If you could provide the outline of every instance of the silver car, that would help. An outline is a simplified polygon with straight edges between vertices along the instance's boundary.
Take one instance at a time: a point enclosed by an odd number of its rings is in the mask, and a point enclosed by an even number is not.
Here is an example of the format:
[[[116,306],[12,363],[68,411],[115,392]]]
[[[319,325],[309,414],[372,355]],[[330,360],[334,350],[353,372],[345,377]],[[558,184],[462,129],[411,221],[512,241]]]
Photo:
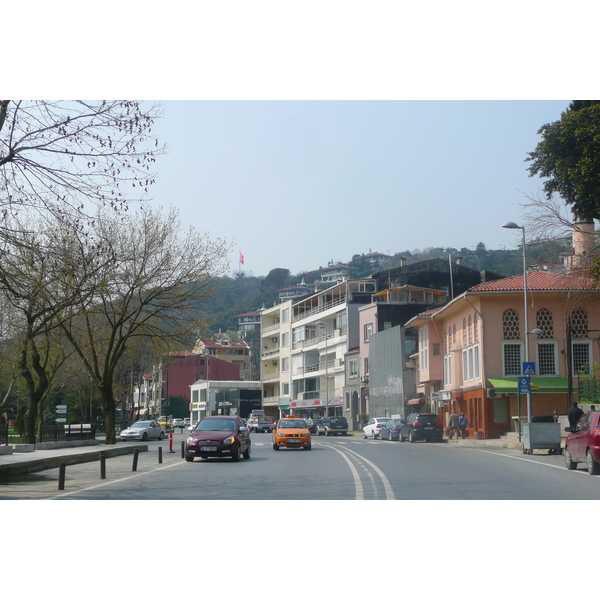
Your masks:
[[[120,437],[121,441],[134,440],[138,440],[145,441],[151,439],[155,439],[162,440],[164,437],[164,429],[155,421],[138,421],[120,433]]]
[[[375,418],[371,418],[368,422],[363,428],[363,438],[366,439],[371,436],[374,440],[379,437],[380,431],[382,424],[387,423],[390,419],[390,417],[377,417]]]

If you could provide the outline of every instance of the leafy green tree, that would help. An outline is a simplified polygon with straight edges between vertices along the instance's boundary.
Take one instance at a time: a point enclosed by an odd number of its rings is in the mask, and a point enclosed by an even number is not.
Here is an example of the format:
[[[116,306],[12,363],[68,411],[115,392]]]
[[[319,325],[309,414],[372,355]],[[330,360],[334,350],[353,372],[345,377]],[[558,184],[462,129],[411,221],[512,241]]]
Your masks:
[[[556,193],[569,205],[576,218],[580,220],[600,219],[600,101],[574,101],[561,116],[560,120],[542,126],[537,133],[543,137],[534,151],[529,153],[526,161],[531,163],[528,169],[530,176],[538,175],[546,180],[542,186],[548,200]]]

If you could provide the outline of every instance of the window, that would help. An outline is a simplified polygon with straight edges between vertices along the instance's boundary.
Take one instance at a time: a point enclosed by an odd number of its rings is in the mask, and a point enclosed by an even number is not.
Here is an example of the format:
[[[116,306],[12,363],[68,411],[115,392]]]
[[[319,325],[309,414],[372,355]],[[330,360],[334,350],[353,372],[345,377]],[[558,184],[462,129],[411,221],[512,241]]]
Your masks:
[[[368,358],[365,358],[364,361],[364,370],[365,376],[368,376],[369,374],[369,365]]]
[[[287,309],[283,309],[282,314],[282,322],[287,323],[285,322],[289,322],[289,308],[285,308]]]
[[[421,370],[428,369],[428,332],[427,327],[419,328],[419,334],[420,368]]]
[[[358,375],[358,361],[356,360],[350,360],[348,364],[349,366],[348,376],[351,377],[357,377]]]
[[[474,345],[463,350],[463,381],[471,381],[480,377],[479,345]]]
[[[285,372],[289,372],[289,361],[290,361],[289,357],[287,357],[282,359],[282,371]]]
[[[364,340],[365,342],[369,342],[372,336],[373,332],[373,325],[374,324],[370,323],[364,325]]]
[[[538,376],[554,376],[558,375],[557,352],[557,342],[539,342],[537,345],[537,358]]]
[[[581,372],[585,375],[590,375],[592,374],[590,366],[592,350],[591,341],[587,340],[586,341],[580,340],[572,343],[572,353],[573,373],[577,374]]]
[[[551,311],[545,308],[539,309],[536,314],[536,327],[545,333],[537,338],[549,339],[554,337],[553,326],[553,316]]]
[[[503,342],[503,373],[505,377],[518,377],[522,375],[522,343],[511,343]]]
[[[513,309],[507,309],[503,314],[503,338],[506,340],[516,339],[520,339],[520,330],[519,317],[517,312]]]
[[[289,383],[283,383],[283,389],[282,387],[283,396],[289,396]]]
[[[443,363],[444,373],[443,372],[444,382],[444,386],[451,385],[452,381],[451,373],[452,365],[451,355],[444,355]]]
[[[282,341],[282,347],[286,347],[289,346],[289,332],[283,332],[282,335],[281,339]]]

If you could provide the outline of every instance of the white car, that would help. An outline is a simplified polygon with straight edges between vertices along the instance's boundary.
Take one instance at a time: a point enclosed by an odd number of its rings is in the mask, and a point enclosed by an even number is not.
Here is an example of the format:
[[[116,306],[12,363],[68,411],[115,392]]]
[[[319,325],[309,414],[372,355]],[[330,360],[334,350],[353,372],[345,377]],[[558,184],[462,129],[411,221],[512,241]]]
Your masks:
[[[380,431],[382,424],[387,422],[391,419],[388,417],[379,417],[377,418],[371,418],[368,422],[363,428],[363,438],[366,439],[371,436],[375,441],[380,435]]]
[[[173,429],[178,428],[182,428],[186,426],[183,418],[174,418],[172,422],[172,427]]]
[[[131,426],[120,432],[120,437],[121,441],[134,440],[138,440],[145,441],[151,439],[155,439],[162,440],[164,437],[164,431],[160,424],[155,421],[140,421],[132,424]]]

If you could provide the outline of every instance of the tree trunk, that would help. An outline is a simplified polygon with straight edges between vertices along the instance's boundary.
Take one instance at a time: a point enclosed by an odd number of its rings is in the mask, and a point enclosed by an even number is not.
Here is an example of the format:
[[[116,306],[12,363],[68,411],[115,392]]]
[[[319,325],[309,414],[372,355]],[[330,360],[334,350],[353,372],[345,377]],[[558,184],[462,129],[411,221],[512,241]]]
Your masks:
[[[111,385],[107,385],[105,386],[99,386],[99,391],[100,391],[106,430],[106,444],[116,444],[116,406]]]

